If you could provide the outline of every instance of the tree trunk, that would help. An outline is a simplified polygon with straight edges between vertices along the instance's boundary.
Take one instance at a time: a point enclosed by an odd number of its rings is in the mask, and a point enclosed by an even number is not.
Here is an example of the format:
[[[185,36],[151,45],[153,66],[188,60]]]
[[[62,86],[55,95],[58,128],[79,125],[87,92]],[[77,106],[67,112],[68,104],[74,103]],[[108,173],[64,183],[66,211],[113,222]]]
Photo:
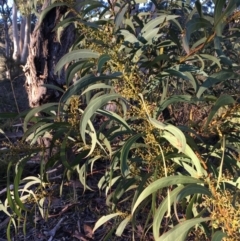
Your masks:
[[[9,32],[7,31],[9,31],[7,19],[8,18],[4,18],[4,27],[5,43],[5,52],[6,58],[10,58],[10,45],[11,41],[9,36]]]
[[[13,53],[13,58],[15,61],[19,59],[19,39],[18,34],[17,17],[17,7],[15,3],[13,3],[13,9],[12,7],[13,16],[13,20],[12,18],[13,24],[13,44],[14,48]]]
[[[22,53],[24,42],[25,30],[26,20],[26,16],[22,16],[21,19],[20,33],[19,44],[20,52]]]
[[[57,41],[57,34],[53,30],[59,22],[62,16],[68,11],[67,7],[62,6],[60,7],[56,7],[50,10],[47,14],[40,25],[39,21],[31,35],[30,41],[29,52],[26,65],[24,66],[24,70],[26,78],[26,82],[25,85],[27,90],[29,101],[30,107],[35,107],[52,100],[56,101],[60,94],[56,91],[47,88],[41,85],[46,84],[50,84],[54,85],[61,86],[65,83],[65,73],[63,69],[60,76],[54,74],[54,69],[58,61],[67,53],[69,49],[72,45],[75,39],[74,27],[73,23],[67,26],[62,33],[60,38],[60,42]],[[48,5],[49,1],[45,0],[45,2],[42,9],[45,9]]]
[[[27,59],[28,53],[28,47],[30,39],[31,25],[31,15],[27,15],[29,16],[23,17],[25,18],[24,25],[24,29],[23,33],[24,31],[23,45],[21,51],[21,58],[20,62],[23,64],[25,64]]]

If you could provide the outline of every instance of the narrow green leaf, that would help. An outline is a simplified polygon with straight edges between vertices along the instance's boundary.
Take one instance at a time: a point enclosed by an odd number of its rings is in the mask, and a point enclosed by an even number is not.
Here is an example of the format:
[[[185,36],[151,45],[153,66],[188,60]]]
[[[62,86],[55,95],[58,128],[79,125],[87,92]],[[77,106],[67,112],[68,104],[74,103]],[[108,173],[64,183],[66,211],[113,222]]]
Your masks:
[[[111,59],[109,55],[108,54],[104,54],[100,56],[98,62],[97,67],[98,65],[98,71],[96,72],[101,73],[102,68],[107,61]]]
[[[87,75],[83,77],[77,81],[69,88],[67,90],[63,95],[60,101],[63,102],[67,101],[71,96],[78,94],[78,91],[79,93],[81,89],[89,85],[99,81],[108,80],[117,79],[123,74],[119,72],[116,72],[116,73],[109,75],[103,75],[97,76],[91,75]]]
[[[61,92],[64,93],[64,90],[61,88],[55,85],[49,84],[43,84],[42,86],[47,88],[50,89],[56,90]]]
[[[175,95],[171,96],[164,101],[162,103],[159,107],[158,113],[162,111],[170,105],[174,103],[178,103],[182,102],[189,103],[193,103],[197,101],[193,99],[192,96],[188,95]]]
[[[202,194],[206,195],[210,197],[212,196],[212,194],[209,190],[209,189],[201,185],[195,184],[190,184],[188,185],[180,192],[179,193],[176,200],[178,202],[182,200],[184,198],[190,195],[197,194],[195,193]]]
[[[167,211],[168,209],[168,205],[169,199],[170,197],[170,204],[172,204],[176,198],[176,197],[178,194],[183,188],[183,186],[179,186],[172,191],[171,192],[169,196],[165,197],[163,201],[161,201],[161,203],[155,213],[153,220],[153,235],[155,240],[157,240],[158,237],[159,239],[160,234],[159,230],[160,230],[162,222],[164,215]]]
[[[70,63],[72,61],[78,61],[79,59],[94,58],[99,58],[99,53],[93,51],[89,49],[81,49],[77,50],[73,50],[62,57],[58,62],[55,67],[55,71],[54,72],[55,74],[61,70],[63,68],[65,64]]]
[[[187,234],[190,229],[197,224],[211,220],[211,218],[198,218],[194,219],[188,220],[185,221],[180,223],[173,228],[167,232],[165,233],[157,239],[155,240],[158,241],[171,241],[176,240],[181,241],[185,241],[186,239]]]
[[[127,176],[130,172],[129,167],[127,161],[128,161],[128,157],[130,149],[133,144],[134,143],[135,143],[137,139],[139,139],[142,135],[143,134],[138,134],[128,139],[125,143],[121,150],[120,160],[120,164],[121,172],[123,176]]]
[[[131,128],[123,118],[117,114],[113,112],[111,112],[104,110],[99,109],[98,111],[97,109],[97,113],[99,113],[105,116],[106,116],[112,120],[118,121],[117,122],[125,127],[129,132],[130,134],[132,131],[132,129]]]
[[[154,18],[156,19],[152,19],[146,24],[145,24],[141,31],[142,35],[143,34],[146,32],[151,30],[159,25],[162,27],[165,25],[162,23],[165,23],[170,20],[173,19],[180,17],[177,15],[171,15],[161,14],[161,16]]]
[[[144,190],[140,195],[137,200],[132,210],[132,214],[134,213],[136,209],[143,200],[150,195],[155,192],[162,188],[171,186],[172,185],[186,184],[195,183],[202,183],[204,182],[200,180],[192,177],[182,176],[167,176],[169,177],[164,177],[160,179],[155,181],[152,183],[147,187]]]
[[[92,232],[94,233],[96,230],[97,229],[102,225],[109,221],[111,219],[120,215],[122,214],[120,213],[113,213],[115,214],[111,214],[104,216],[102,216],[96,223],[94,227]]]
[[[227,79],[234,78],[235,76],[234,72],[230,70],[223,70],[213,74],[207,78],[199,88],[196,95],[199,99],[204,92],[204,91],[210,88],[216,84],[217,84],[223,81],[226,81]]]
[[[131,216],[127,216],[119,225],[117,229],[115,235],[120,237],[122,234],[126,226],[130,221],[131,220]]]
[[[222,69],[220,62],[220,60],[214,56],[206,54],[200,54],[198,55],[202,57],[202,58],[210,60],[218,65],[219,69]]]
[[[90,119],[94,113],[96,113],[97,110],[105,105],[109,101],[119,98],[121,98],[121,95],[117,94],[107,94],[96,98],[90,102],[84,111],[80,121],[80,133],[84,143],[86,143],[85,135],[87,124]]]
[[[222,241],[223,238],[228,236],[226,235],[227,234],[221,231],[216,231],[212,237],[212,240],[210,241]]]
[[[193,18],[187,22],[186,27],[186,37],[189,42],[190,38],[190,37],[192,33],[202,28],[211,28],[211,23],[207,20],[204,18]]]
[[[127,30],[123,29],[120,30],[120,35],[123,35],[124,37],[124,41],[128,43],[133,43],[131,44],[135,43],[139,43],[141,46],[141,44],[138,40],[135,35],[131,33]]]
[[[44,19],[49,12],[53,9],[57,7],[65,6],[69,7],[70,5],[68,3],[60,2],[56,2],[54,3],[53,3],[42,11],[38,21],[38,28],[40,27]]]
[[[235,102],[235,100],[229,95],[224,95],[220,96],[211,110],[206,122],[205,127],[206,129],[207,127],[211,121],[214,116],[221,107],[227,105],[236,103]]]
[[[169,132],[177,138],[177,145],[174,147],[177,148],[179,152],[185,152],[186,146],[186,140],[185,136],[182,131],[178,128],[170,124],[167,124],[164,130],[168,131]],[[166,139],[167,134],[165,131],[164,136]]]
[[[24,120],[24,126],[23,124],[24,133],[27,129],[27,126],[30,120],[34,117],[35,117],[36,114],[40,112],[50,108],[50,106],[52,110],[54,108],[52,107],[57,107],[58,105],[58,103],[46,103],[48,104],[44,104],[29,111]]]
[[[116,15],[115,22],[115,30],[117,30],[120,26],[123,21],[124,17],[125,14],[129,6],[128,4],[124,4],[126,5],[120,9]]]
[[[196,8],[200,17],[203,18],[202,7],[202,6],[199,0],[197,0],[195,3]]]
[[[86,14],[90,14],[91,11],[96,9],[99,8],[106,8],[106,4],[105,6],[103,3],[96,1],[90,1],[88,2],[84,5],[88,5],[88,7],[86,9],[82,10],[82,12],[83,16],[88,15]]]

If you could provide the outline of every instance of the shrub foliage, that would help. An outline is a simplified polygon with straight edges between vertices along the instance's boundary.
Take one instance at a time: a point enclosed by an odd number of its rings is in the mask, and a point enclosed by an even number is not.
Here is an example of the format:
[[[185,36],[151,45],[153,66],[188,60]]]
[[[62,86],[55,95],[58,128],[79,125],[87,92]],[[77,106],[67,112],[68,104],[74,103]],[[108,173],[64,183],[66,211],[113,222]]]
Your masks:
[[[62,93],[61,99],[55,103],[48,103],[22,114],[24,135],[17,147],[10,144],[1,152],[8,164],[7,193],[5,203],[0,202],[0,207],[10,218],[7,237],[11,241],[10,232],[11,223],[17,226],[16,220],[33,211],[24,205],[32,198],[42,214],[42,205],[44,198],[32,191],[32,186],[39,186],[43,191],[51,182],[48,172],[56,163],[61,162],[64,167],[63,180],[77,175],[85,190],[92,190],[89,181],[94,175],[88,176],[99,163],[105,163],[105,174],[98,178],[98,187],[105,197],[110,211],[96,221],[94,232],[112,218],[114,225],[104,239],[108,240],[113,235],[121,236],[125,230],[131,230],[132,240],[140,240],[136,233],[139,223],[144,227],[141,241],[146,236],[153,235],[154,240],[186,240],[191,237],[199,236],[204,240],[239,240],[240,233],[239,184],[239,115],[240,111],[239,98],[239,27],[235,26],[239,13],[236,9],[240,1],[230,1],[214,0],[214,14],[204,12],[200,2],[196,1],[194,6],[181,1],[162,4],[152,0],[151,11],[134,11],[140,1],[111,1],[107,4],[96,1],[87,1],[80,3],[82,7],[80,12],[76,14],[75,5],[66,4],[75,17],[63,18],[55,29],[60,33],[68,24],[74,23],[78,37],[71,49],[56,65],[55,74],[67,66],[66,83],[62,88],[51,85],[46,86]],[[27,161],[36,154],[41,155],[41,166],[39,177],[32,176],[22,177],[22,172]],[[3,119],[9,116],[1,114]],[[15,182],[12,189],[10,183]],[[46,10],[42,16],[46,16]]]

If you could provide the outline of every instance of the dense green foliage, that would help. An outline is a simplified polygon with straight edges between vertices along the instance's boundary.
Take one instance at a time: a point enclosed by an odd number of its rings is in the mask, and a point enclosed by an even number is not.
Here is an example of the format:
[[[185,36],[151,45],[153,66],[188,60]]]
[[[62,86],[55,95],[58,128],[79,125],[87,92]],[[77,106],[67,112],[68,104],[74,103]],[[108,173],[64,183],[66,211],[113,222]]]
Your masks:
[[[31,211],[25,207],[24,202],[32,196],[42,214],[41,205],[45,197],[40,198],[30,189],[34,185],[40,185],[43,191],[50,182],[47,172],[59,160],[65,166],[63,178],[70,178],[77,174],[86,191],[91,189],[87,175],[101,162],[105,162],[105,174],[99,179],[98,187],[106,196],[106,202],[112,210],[96,222],[94,231],[111,219],[115,219],[113,230],[106,234],[105,240],[114,235],[121,236],[123,232],[131,226],[133,240],[139,240],[135,231],[139,223],[144,227],[141,240],[145,240],[145,235],[153,234],[154,240],[185,240],[191,236],[199,236],[201,240],[239,240],[240,219],[239,198],[239,169],[240,165],[239,152],[239,116],[240,112],[239,97],[239,27],[232,26],[238,18],[240,12],[234,12],[239,1],[226,1],[216,0],[213,16],[204,14],[200,2],[196,1],[195,7],[172,5],[163,8],[154,1],[155,7],[153,12],[138,12],[133,15],[131,11],[138,2],[118,1],[108,5],[95,1],[88,1],[81,3],[83,7],[77,16],[61,20],[56,30],[60,33],[67,24],[74,23],[78,34],[77,41],[67,55],[58,62],[55,70],[57,74],[67,63],[66,84],[63,88],[47,85],[63,93],[59,102],[45,104],[24,114],[24,135],[18,147],[10,147],[4,151],[5,159],[9,162],[8,171],[15,165],[14,189],[10,190],[10,175],[8,181],[6,202],[1,204],[0,208],[11,217],[11,223],[17,226],[16,219]],[[22,174],[25,164],[30,157],[36,154],[43,149],[40,177],[28,176],[22,180]],[[50,140],[50,145],[39,147],[39,138]],[[46,17],[49,7],[41,14],[40,19]],[[22,156],[20,160],[10,159],[17,154]],[[75,13],[74,6],[65,4]],[[74,156],[70,161],[68,157],[69,152]],[[142,219],[141,212],[148,218]],[[54,3],[54,7],[64,3]]]

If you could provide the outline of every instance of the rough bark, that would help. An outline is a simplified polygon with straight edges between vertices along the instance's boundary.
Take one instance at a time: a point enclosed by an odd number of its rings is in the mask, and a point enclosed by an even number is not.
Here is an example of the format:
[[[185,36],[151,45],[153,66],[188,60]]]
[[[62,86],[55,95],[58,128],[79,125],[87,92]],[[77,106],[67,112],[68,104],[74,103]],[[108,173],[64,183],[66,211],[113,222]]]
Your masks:
[[[74,25],[71,24],[66,27],[62,33],[60,38],[60,42],[57,41],[57,34],[53,30],[59,22],[61,17],[69,10],[65,7],[56,7],[49,11],[40,25],[38,22],[31,36],[30,40],[29,53],[25,67],[24,65],[24,70],[26,77],[26,81],[25,85],[28,93],[30,107],[35,107],[47,102],[51,100],[56,100],[59,96],[58,92],[47,88],[41,85],[46,84],[50,84],[54,85],[61,86],[65,83],[65,74],[63,69],[60,76],[54,74],[54,69],[58,61],[66,54],[73,43],[75,38],[74,29]],[[46,0],[43,6],[43,9],[48,6],[48,1]]]

